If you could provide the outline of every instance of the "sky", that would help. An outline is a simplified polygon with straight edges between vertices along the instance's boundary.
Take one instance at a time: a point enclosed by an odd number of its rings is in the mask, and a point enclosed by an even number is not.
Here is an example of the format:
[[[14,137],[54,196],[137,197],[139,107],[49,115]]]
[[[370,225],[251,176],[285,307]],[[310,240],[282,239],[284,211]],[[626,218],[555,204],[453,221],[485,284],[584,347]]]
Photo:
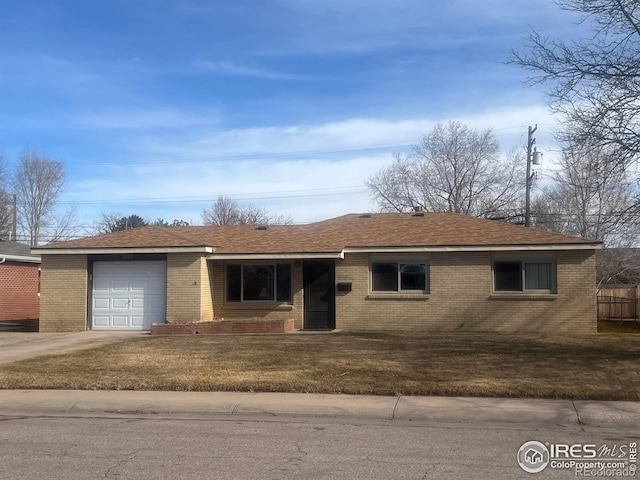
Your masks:
[[[537,143],[550,170],[557,152],[551,135],[558,122],[548,111],[542,86],[526,86],[527,71],[506,63],[512,48],[521,48],[531,27],[550,37],[570,38],[578,29],[575,15],[562,11],[550,0],[251,0],[137,0],[133,2],[120,0],[4,1],[0,15],[0,145],[13,167],[24,149],[39,151],[64,164],[67,183],[59,208],[74,208],[79,222],[89,224],[105,213],[136,214],[149,219],[180,219],[200,225],[202,211],[223,194],[243,205],[251,204],[302,223],[377,209],[363,182],[392,161],[394,152],[408,152],[435,124],[456,120],[478,129],[492,128],[504,150],[526,147],[528,125],[538,124]]]

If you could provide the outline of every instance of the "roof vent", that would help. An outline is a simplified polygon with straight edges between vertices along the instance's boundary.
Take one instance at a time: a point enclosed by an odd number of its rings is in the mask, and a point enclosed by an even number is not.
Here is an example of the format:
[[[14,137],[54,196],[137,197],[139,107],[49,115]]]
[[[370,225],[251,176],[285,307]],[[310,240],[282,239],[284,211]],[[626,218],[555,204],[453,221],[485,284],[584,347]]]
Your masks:
[[[268,229],[268,225],[259,225],[255,228],[258,230],[263,230],[263,231]]]
[[[370,213],[364,213],[359,216],[359,218],[363,219],[367,219],[372,217],[372,214]]]
[[[413,206],[412,210],[413,210],[412,216],[424,217],[424,210],[422,206],[418,205],[414,206]]]

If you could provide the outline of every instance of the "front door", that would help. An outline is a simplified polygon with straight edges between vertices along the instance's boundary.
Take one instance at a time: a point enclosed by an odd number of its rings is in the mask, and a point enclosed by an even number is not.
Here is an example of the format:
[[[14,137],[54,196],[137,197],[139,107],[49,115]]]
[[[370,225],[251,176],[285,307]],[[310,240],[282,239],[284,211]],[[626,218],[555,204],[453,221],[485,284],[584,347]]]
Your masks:
[[[335,329],[335,264],[333,260],[324,261],[305,261],[303,268],[304,304],[304,329]]]

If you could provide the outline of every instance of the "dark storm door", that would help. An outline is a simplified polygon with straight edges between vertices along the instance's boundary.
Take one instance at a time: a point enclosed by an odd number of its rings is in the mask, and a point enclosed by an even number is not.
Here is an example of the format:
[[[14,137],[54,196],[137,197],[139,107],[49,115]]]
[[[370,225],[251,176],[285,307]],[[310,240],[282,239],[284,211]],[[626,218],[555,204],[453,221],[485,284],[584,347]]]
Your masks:
[[[335,264],[333,260],[327,261],[305,261],[303,267],[304,307],[304,329],[335,329]]]

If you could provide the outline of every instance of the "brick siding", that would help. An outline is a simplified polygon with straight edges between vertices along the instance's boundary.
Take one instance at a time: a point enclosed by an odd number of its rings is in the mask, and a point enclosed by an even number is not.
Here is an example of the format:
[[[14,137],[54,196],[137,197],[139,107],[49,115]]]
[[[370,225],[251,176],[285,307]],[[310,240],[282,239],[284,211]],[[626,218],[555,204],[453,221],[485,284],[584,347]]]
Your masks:
[[[369,254],[350,254],[336,264],[336,282],[352,282],[352,291],[342,294],[338,291],[336,299],[336,327],[345,329],[380,330],[411,330],[532,332],[553,333],[559,332],[587,334],[596,332],[596,299],[595,256],[591,250],[536,253],[526,252],[508,258],[554,258],[557,263],[557,294],[492,294],[492,259],[505,257],[489,253],[435,253],[419,256],[430,262],[430,293],[424,295],[370,294]]]
[[[39,331],[44,332],[60,332],[83,331],[87,329],[87,290],[88,280],[86,255],[42,255],[40,311]]]
[[[155,324],[151,326],[151,335],[184,335],[201,334],[205,335],[216,334],[245,334],[286,333],[294,330],[294,319],[272,322],[237,322],[229,321],[201,324]]]
[[[38,294],[39,274],[39,264],[7,261],[4,263],[0,264],[0,321],[33,320],[39,318],[39,298]]]
[[[347,254],[344,260],[336,260],[336,282],[351,282],[351,292],[336,292],[336,328],[360,330],[414,330],[527,332],[584,334],[596,332],[596,299],[595,256],[592,250],[549,252],[525,252],[504,254],[484,252],[433,253],[412,257],[428,260],[430,267],[430,294],[371,294],[369,264],[371,258],[379,258],[365,254]],[[291,263],[293,304],[248,302],[240,303],[226,301],[224,261],[208,261],[203,254],[168,254],[167,259],[167,322],[177,324],[240,319],[262,321],[294,319],[295,328],[303,328],[303,290],[302,267]],[[87,329],[87,260],[85,255],[43,255],[42,263],[40,331],[80,331]],[[554,259],[557,272],[557,294],[492,294],[492,261],[500,258]]]
[[[295,328],[300,329],[303,323],[303,309],[302,266],[296,266],[295,262],[291,263],[292,304],[280,304],[272,302],[226,302],[225,263],[241,263],[262,264],[285,263],[270,261],[234,262],[211,261],[210,266],[212,273],[212,280],[213,302],[215,306],[215,318],[221,320],[243,319],[254,318],[261,321],[294,319]]]
[[[185,253],[181,254],[168,254],[167,259],[167,309],[166,314],[167,322],[181,324],[211,321],[214,317],[210,280],[208,270],[209,266],[205,256],[201,254]]]

